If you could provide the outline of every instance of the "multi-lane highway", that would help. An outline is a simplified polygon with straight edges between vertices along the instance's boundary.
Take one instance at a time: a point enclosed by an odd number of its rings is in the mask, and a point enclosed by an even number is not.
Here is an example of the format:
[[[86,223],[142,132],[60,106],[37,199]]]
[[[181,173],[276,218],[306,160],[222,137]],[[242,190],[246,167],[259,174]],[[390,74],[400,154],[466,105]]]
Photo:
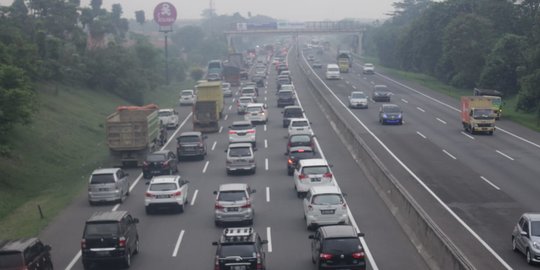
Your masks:
[[[267,269],[314,269],[310,257],[310,244],[303,216],[302,206],[294,191],[292,178],[286,174],[285,144],[287,131],[281,125],[281,110],[276,105],[275,71],[271,68],[267,87],[260,90],[259,100],[268,104],[270,117],[267,125],[258,125],[256,160],[258,168],[256,175],[241,175],[227,176],[225,170],[225,151],[227,144],[227,128],[233,121],[243,119],[236,112],[235,101],[238,96],[226,99],[225,115],[221,122],[220,132],[208,135],[207,144],[210,152],[204,161],[181,161],[179,173],[190,181],[189,205],[182,214],[166,213],[148,216],[144,210],[144,194],[146,186],[140,175],[140,169],[129,169],[132,190],[129,198],[120,205],[89,206],[84,192],[39,236],[46,242],[52,245],[54,266],[58,269],[82,269],[79,250],[84,221],[95,211],[126,210],[141,220],[138,226],[141,243],[141,252],[133,258],[132,269],[209,269],[213,267],[215,247],[210,244],[219,237],[222,229],[215,227],[213,220],[214,197],[212,193],[220,184],[237,182],[248,183],[257,190],[254,203],[255,215],[254,228],[269,242],[267,249]],[[417,269],[428,269],[427,265],[357,165],[352,159],[318,107],[310,85],[292,60],[290,64],[299,100],[303,106],[315,132],[321,155],[334,165],[332,169],[338,184],[347,194],[346,200],[359,229],[366,234],[364,239],[369,257],[369,269]],[[176,148],[175,136],[182,132],[191,130],[191,107],[179,107],[178,111],[184,121],[165,146],[168,150]]]

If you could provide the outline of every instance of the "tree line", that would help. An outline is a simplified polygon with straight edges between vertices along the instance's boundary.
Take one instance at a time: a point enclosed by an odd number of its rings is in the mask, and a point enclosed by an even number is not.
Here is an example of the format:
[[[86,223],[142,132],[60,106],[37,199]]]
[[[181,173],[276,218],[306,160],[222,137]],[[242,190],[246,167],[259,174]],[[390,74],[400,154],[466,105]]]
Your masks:
[[[475,87],[500,90],[506,97],[517,96],[517,109],[527,112],[535,112],[540,120],[540,0],[446,0],[442,1],[420,0],[403,0],[394,4],[395,11],[390,19],[381,24],[375,24],[369,27],[364,40],[364,46],[367,52],[377,56],[383,65],[394,68],[431,75],[443,82],[459,88],[471,89]]]

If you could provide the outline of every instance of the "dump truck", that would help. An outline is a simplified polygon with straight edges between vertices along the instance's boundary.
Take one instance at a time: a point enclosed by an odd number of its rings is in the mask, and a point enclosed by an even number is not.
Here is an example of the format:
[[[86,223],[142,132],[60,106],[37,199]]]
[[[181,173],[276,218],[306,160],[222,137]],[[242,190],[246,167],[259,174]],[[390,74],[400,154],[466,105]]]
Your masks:
[[[495,130],[495,114],[493,110],[491,100],[488,98],[481,96],[461,96],[461,116],[463,127],[468,133],[474,134],[477,132],[483,132],[492,135]]]
[[[503,93],[497,90],[489,89],[474,88],[473,93],[474,96],[483,96],[489,99],[490,99],[494,112],[496,115],[496,120],[498,120],[501,118],[502,114],[503,101],[502,100]]]
[[[224,104],[224,100],[220,81],[201,81],[196,87],[197,95],[197,99],[193,107],[193,131],[210,132],[217,132],[219,129],[219,121],[222,117]]]
[[[158,116],[159,107],[153,104],[143,106],[121,106],[117,107],[116,111],[108,116],[106,120],[106,134],[107,144],[112,157],[123,166],[135,165],[140,166],[145,160],[148,153],[156,150],[159,146],[161,125]]]
[[[337,58],[337,62],[339,67],[340,73],[348,73],[351,66],[351,62],[352,60],[350,54],[344,51],[342,51],[338,54]]]

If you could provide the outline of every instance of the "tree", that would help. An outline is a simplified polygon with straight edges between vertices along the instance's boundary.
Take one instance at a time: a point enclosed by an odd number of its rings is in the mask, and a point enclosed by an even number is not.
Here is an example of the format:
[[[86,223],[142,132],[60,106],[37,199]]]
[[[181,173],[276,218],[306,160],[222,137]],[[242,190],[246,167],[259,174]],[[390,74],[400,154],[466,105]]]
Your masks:
[[[141,29],[146,22],[145,13],[143,10],[140,10],[135,12],[136,21],[141,25]]]
[[[198,48],[202,45],[204,38],[204,33],[202,28],[198,26],[193,25],[189,25],[181,28],[176,31],[171,37],[172,41],[186,52],[189,53]]]

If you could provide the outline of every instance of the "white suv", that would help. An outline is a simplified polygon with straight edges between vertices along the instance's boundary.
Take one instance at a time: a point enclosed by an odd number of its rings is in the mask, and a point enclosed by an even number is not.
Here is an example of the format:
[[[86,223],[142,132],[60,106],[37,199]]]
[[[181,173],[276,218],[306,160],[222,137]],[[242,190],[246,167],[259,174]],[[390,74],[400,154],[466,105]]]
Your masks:
[[[229,143],[233,143],[246,142],[251,143],[256,148],[256,129],[254,125],[249,121],[234,121],[229,128]]]
[[[317,158],[315,159],[304,159],[299,161],[296,166],[293,174],[295,189],[299,198],[303,197],[307,193],[311,187],[316,186],[331,185],[335,185],[335,182],[333,178],[333,175],[330,169],[330,166],[325,159]]]
[[[260,103],[253,103],[247,105],[245,110],[244,119],[253,123],[258,122],[267,123],[268,119],[268,115],[267,108],[266,104]]]
[[[303,201],[305,220],[308,229],[312,229],[318,226],[324,225],[349,224],[349,220],[346,202],[345,203],[344,196],[337,186],[315,186],[310,188]]]
[[[180,94],[180,97],[179,102],[181,106],[184,105],[191,105],[195,104],[196,98],[196,96],[194,90],[189,89],[187,90],[182,90]]]
[[[164,126],[168,128],[176,128],[180,125],[179,124],[178,112],[171,108],[169,109],[162,109],[158,111],[158,115],[159,119],[163,126]]]
[[[313,133],[311,128],[310,123],[307,118],[293,118],[292,120],[291,118],[288,128],[288,136],[290,137],[291,135],[300,134],[308,134],[312,135]]]
[[[168,175],[166,176],[156,176],[152,178],[145,194],[145,209],[147,214],[153,213],[155,209],[164,208],[176,208],[179,212],[183,212],[185,206],[188,202],[188,191],[189,189],[188,185],[189,181],[181,179],[181,176],[177,175]]]

